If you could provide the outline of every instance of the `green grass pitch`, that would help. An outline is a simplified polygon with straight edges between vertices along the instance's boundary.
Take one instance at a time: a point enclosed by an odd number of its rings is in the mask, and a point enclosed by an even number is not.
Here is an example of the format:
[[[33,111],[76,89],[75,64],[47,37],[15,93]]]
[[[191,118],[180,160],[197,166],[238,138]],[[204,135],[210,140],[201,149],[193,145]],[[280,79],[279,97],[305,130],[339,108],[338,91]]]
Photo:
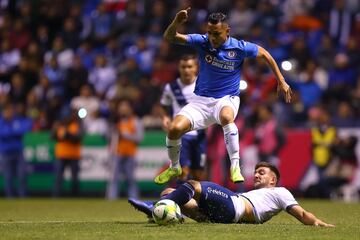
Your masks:
[[[219,239],[223,240],[234,239],[284,239],[288,240],[321,239],[360,239],[360,203],[348,204],[337,202],[309,200],[301,200],[300,203],[307,209],[325,221],[335,224],[336,228],[325,228],[304,226],[286,213],[282,213],[263,225],[217,224],[197,223],[187,219],[185,223],[172,226],[159,226],[147,223],[146,219],[143,214],[135,210],[124,200],[115,201],[111,202],[99,199],[40,199],[10,200],[0,199],[0,239],[125,239],[157,239],[198,239]]]

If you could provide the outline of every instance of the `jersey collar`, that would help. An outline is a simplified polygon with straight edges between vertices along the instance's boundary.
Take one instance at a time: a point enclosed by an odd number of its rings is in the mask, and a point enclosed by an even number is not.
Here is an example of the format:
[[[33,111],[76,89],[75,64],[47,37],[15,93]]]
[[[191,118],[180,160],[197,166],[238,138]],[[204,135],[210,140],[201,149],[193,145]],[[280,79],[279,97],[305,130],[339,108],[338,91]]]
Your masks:
[[[231,38],[229,35],[227,39],[225,42],[220,48],[228,48],[230,46],[231,42]]]
[[[216,49],[212,47],[208,37],[208,34],[206,34],[207,40],[211,50],[214,51],[216,51],[220,49],[225,49],[229,47],[230,47],[231,43],[231,38],[229,35],[226,41],[225,40],[224,44],[217,48]]]

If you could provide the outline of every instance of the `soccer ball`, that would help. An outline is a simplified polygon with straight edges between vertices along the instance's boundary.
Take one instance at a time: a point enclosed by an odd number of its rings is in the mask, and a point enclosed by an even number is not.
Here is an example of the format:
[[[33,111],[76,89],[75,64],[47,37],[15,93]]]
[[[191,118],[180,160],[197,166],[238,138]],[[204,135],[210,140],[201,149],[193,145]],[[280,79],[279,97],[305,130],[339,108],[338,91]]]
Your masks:
[[[180,207],[173,201],[168,199],[165,199],[158,201],[154,206],[152,213],[153,218],[155,222],[156,223],[160,225],[166,225],[180,223],[183,221],[183,216],[182,218]]]

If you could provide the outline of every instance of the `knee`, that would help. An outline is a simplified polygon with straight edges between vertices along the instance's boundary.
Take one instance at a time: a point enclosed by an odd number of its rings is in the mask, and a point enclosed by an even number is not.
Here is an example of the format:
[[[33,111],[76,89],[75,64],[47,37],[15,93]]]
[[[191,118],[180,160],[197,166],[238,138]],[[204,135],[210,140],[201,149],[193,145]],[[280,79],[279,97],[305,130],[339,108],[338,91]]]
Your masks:
[[[225,115],[221,115],[220,118],[221,125],[224,126],[228,124],[233,122],[233,116],[229,114],[223,114]]]
[[[170,126],[168,136],[169,134],[169,138],[173,139],[177,139],[181,137],[186,131],[186,127],[180,122],[172,122]]]
[[[224,108],[220,113],[220,121],[222,126],[224,126],[230,123],[234,122],[234,114],[232,109],[228,108]]]
[[[161,192],[160,197],[162,197],[169,194],[175,190],[174,188],[167,188],[165,189]]]
[[[187,183],[188,183],[194,188],[195,194],[195,195],[199,195],[201,192],[201,185],[199,181],[193,180],[188,180]]]

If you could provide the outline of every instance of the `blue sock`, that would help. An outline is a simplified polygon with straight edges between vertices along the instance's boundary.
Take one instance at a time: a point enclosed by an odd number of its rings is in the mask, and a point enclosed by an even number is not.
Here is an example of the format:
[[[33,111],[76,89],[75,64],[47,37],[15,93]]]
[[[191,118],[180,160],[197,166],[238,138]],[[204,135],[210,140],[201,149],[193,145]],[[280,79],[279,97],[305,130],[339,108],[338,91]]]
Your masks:
[[[192,199],[195,193],[195,191],[192,185],[186,182],[180,186],[175,190],[169,194],[166,195],[161,198],[162,199],[168,199],[172,200],[178,204],[180,206],[184,205],[185,204]]]

